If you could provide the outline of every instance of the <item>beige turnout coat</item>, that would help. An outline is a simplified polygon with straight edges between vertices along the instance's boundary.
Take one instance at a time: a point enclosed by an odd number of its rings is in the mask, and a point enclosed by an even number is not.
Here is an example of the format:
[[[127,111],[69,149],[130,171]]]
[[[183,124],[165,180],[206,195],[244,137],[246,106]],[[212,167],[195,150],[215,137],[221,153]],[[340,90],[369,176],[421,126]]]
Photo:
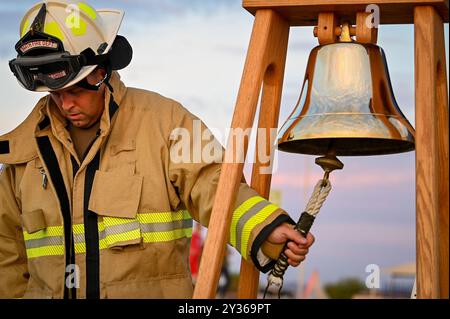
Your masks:
[[[221,167],[219,163],[192,162],[176,162],[171,157],[171,149],[178,140],[173,138],[174,129],[180,128],[193,133],[196,118],[176,102],[152,92],[126,87],[115,72],[110,82],[115,91],[105,93],[105,108],[97,136],[83,162],[79,162],[64,121],[55,113],[55,106],[48,96],[41,99],[26,120],[12,132],[0,137],[0,163],[4,164],[0,174],[0,298],[188,298],[192,296],[193,287],[189,267],[189,248],[193,219],[207,225],[209,220]],[[230,232],[230,242],[242,255],[264,271],[272,265],[261,266],[256,257],[259,247],[272,229],[289,218],[285,212],[259,196],[243,182],[236,200]]]

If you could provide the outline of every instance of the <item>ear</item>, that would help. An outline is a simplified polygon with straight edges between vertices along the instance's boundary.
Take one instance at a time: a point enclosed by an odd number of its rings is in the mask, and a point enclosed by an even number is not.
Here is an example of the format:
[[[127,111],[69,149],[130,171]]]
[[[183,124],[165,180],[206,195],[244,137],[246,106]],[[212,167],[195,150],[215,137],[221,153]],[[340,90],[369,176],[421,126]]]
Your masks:
[[[99,74],[100,80],[104,78],[106,74],[106,70],[103,68],[97,68],[95,71]]]
[[[105,76],[106,74],[106,70],[103,68],[96,68],[95,70],[88,75],[86,79],[87,79],[88,83],[93,84],[95,84],[102,80]]]

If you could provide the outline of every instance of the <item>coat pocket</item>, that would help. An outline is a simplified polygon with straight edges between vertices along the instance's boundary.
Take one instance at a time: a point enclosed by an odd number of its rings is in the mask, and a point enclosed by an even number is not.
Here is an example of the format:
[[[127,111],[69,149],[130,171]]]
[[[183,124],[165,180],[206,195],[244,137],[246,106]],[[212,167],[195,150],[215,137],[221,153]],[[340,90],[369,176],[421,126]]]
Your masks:
[[[89,205],[90,210],[102,217],[99,219],[100,245],[109,248],[116,248],[120,249],[125,246],[143,243],[142,240],[140,225],[136,217],[140,201],[142,185],[142,177],[138,176],[132,176],[115,172],[107,172],[97,171],[95,175]]]
[[[40,209],[33,211],[29,212],[25,212],[21,215],[22,223],[24,228],[27,233],[32,234],[44,229],[47,227],[44,214],[42,210]]]
[[[137,213],[141,195],[143,177],[139,176],[130,176],[122,173],[97,171],[94,178],[93,186],[89,204],[89,209],[101,216],[111,216],[123,218],[135,218]]]

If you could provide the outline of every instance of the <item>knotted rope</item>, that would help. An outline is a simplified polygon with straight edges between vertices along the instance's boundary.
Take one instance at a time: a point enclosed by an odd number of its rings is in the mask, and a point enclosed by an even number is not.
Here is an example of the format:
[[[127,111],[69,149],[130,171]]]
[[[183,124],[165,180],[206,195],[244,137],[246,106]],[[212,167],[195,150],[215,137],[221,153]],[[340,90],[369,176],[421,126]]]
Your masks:
[[[314,221],[315,217],[319,212],[323,204],[330,192],[332,187],[330,181],[327,179],[320,179],[316,185],[305,209],[294,228],[296,230],[306,238],[306,236],[310,229]],[[289,265],[288,262],[288,258],[284,253],[287,243],[284,248],[274,267],[268,275],[268,281],[263,298],[265,298],[269,287],[272,285],[279,286],[278,295],[279,299],[281,296],[281,291],[283,284],[283,277],[285,272]]]

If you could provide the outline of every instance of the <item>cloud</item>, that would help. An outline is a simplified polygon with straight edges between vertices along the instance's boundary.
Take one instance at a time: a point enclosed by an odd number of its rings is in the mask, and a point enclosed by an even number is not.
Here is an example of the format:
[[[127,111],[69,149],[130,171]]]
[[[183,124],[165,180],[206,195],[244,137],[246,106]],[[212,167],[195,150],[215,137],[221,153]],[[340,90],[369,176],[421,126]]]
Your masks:
[[[131,65],[121,72],[124,81],[129,85],[149,89],[178,100],[187,108],[205,121],[208,126],[223,130],[230,125],[246,53],[246,48],[251,30],[252,20],[250,15],[246,16],[244,12],[234,10],[227,12],[219,12],[204,19],[199,19],[197,15],[190,13],[180,18],[169,18],[162,24],[149,26],[143,25],[138,29],[133,29],[127,36],[133,46],[135,54]]]
[[[342,250],[337,253],[341,254],[353,254],[353,249],[362,250],[379,247],[385,247],[390,246],[396,249],[409,249],[414,246],[415,232],[415,227],[409,227],[412,225],[401,225],[384,222],[364,222],[360,221],[354,222],[330,222],[325,218],[315,225],[314,232],[317,236],[317,241],[328,242],[328,245],[334,246],[333,240],[338,239],[339,245],[346,247],[352,247],[351,250]],[[333,254],[332,248],[329,253]]]
[[[37,93],[28,91],[22,88],[10,70],[8,64],[8,60],[0,58],[0,94],[2,106],[0,108],[0,134],[8,133],[24,120],[38,101],[44,94],[42,93]]]

